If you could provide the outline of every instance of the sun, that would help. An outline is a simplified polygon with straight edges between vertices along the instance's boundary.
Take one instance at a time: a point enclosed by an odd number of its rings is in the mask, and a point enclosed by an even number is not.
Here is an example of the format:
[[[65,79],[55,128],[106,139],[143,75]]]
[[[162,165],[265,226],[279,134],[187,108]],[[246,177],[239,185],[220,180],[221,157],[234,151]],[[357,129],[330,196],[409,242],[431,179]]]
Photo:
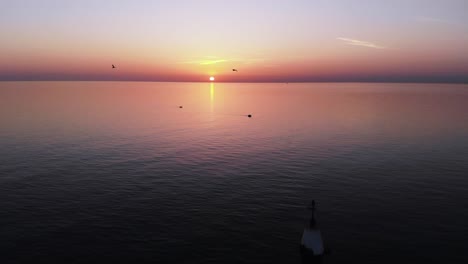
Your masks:
[[[212,76],[210,77],[209,78],[210,81],[214,81],[216,79]]]

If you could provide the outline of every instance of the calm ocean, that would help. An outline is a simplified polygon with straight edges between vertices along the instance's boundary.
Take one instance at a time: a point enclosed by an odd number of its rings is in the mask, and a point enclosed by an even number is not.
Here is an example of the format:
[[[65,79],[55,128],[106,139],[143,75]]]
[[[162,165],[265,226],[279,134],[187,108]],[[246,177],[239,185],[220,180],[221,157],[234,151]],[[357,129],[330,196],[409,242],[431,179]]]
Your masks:
[[[309,217],[306,205],[315,198],[318,208],[318,221],[325,241],[333,253],[324,259],[324,263],[468,263],[468,85],[424,84],[364,84],[358,83],[280,84],[83,82],[0,82],[0,263],[300,263],[299,247],[302,231]]]

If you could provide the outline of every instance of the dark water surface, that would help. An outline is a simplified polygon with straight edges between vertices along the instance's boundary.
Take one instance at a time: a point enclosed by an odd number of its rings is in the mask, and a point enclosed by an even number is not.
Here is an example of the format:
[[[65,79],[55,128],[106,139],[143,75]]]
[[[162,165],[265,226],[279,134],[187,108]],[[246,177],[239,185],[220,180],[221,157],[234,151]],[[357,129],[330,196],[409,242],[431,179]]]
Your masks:
[[[468,85],[386,84],[279,84],[56,82],[1,82],[0,88],[0,263],[300,263],[298,243],[309,214],[304,208],[312,198],[318,202],[318,219],[325,241],[333,250],[326,263],[468,263],[468,96]]]

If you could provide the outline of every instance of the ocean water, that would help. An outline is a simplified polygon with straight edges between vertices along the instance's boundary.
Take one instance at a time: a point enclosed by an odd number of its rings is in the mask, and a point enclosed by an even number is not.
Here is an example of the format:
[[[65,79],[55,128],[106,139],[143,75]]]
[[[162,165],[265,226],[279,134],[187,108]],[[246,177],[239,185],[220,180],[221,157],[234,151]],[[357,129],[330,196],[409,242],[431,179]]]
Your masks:
[[[317,218],[326,244],[332,252],[323,263],[468,263],[468,85],[424,84],[364,84],[358,83],[282,84],[168,83],[95,82],[0,82],[0,263],[300,263],[299,242],[309,216],[306,206],[315,198],[318,207]]]

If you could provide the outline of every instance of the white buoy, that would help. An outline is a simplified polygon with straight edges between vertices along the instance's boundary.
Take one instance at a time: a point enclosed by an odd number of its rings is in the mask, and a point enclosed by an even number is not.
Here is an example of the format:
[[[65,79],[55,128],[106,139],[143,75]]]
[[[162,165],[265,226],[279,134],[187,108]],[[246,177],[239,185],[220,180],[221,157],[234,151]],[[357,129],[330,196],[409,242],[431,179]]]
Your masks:
[[[312,201],[311,206],[307,209],[310,209],[312,213],[310,221],[309,226],[304,229],[301,241],[301,250],[304,257],[319,257],[324,256],[325,250],[322,238],[321,233],[316,223],[315,216],[315,201]]]
[[[316,229],[305,228],[303,234],[302,238],[301,243],[305,250],[309,250],[314,256],[320,256],[324,254],[324,248],[320,230]]]

